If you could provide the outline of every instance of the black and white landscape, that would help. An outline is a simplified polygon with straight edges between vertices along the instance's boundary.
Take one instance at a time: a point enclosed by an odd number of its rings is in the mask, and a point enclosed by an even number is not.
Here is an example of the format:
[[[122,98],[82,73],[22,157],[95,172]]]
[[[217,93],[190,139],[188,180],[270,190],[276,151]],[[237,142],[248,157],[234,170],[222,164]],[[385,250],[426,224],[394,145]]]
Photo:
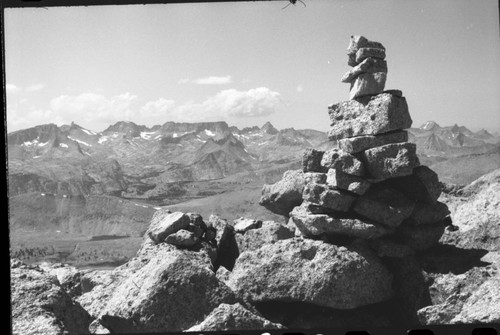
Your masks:
[[[34,9],[6,10],[7,182],[8,186],[12,327],[13,334],[89,334],[289,330],[401,330],[444,326],[500,324],[500,140],[497,98],[491,87],[499,87],[498,64],[491,55],[500,55],[500,43],[489,30],[499,19],[490,15],[497,4],[465,0],[369,2],[305,0],[244,3],[184,4]],[[37,51],[40,63],[33,65],[26,55]],[[408,29],[393,29],[404,20]]]

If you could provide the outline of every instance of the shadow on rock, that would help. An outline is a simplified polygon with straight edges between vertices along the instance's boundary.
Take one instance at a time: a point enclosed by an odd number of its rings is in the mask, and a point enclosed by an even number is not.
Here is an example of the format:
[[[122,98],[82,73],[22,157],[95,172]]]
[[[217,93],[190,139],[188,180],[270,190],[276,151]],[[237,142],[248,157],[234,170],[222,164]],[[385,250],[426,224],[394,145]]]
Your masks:
[[[448,245],[439,245],[422,253],[419,257],[423,268],[426,272],[437,273],[441,273],[445,274],[450,272],[456,275],[464,273],[475,267],[484,267],[491,264],[480,260],[482,257],[488,253],[488,251],[483,249],[467,249],[457,248],[456,246]]]

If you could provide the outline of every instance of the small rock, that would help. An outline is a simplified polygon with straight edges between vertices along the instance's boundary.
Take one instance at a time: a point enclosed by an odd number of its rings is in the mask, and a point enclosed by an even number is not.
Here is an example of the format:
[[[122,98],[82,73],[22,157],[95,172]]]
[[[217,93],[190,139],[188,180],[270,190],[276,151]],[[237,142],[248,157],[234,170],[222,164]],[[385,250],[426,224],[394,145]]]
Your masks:
[[[356,57],[355,59],[356,63],[360,63],[367,58],[371,57],[381,59],[385,59],[386,55],[385,53],[385,49],[379,48],[368,47],[364,47],[359,49],[356,53]]]
[[[387,78],[387,74],[383,72],[378,72],[374,73],[365,73],[361,74],[352,82],[350,90],[350,99],[356,99],[356,98],[368,95],[376,95],[382,93],[385,87],[386,80]]]
[[[186,330],[188,332],[224,331],[247,330],[280,329],[285,328],[281,325],[267,320],[261,316],[254,313],[244,307],[239,303],[234,304],[221,304],[210,313],[201,323]]]
[[[213,227],[216,231],[216,235],[215,240],[217,248],[217,255],[216,268],[219,266],[223,266],[228,269],[232,269],[234,265],[235,259],[239,256],[238,247],[236,243],[234,227],[228,223],[225,219],[220,218],[215,215],[211,215],[207,224],[209,228]]]
[[[413,169],[419,165],[419,161],[416,154],[416,145],[413,143],[395,143],[381,146],[366,150],[363,153],[363,160],[365,163],[365,167],[370,176],[377,179],[382,179],[394,178],[413,174]]]
[[[364,195],[358,198],[353,208],[354,212],[372,220],[390,227],[397,227],[406,219],[411,215],[415,206],[414,202],[409,200],[402,194],[396,190],[384,188],[376,188],[369,191]]]
[[[378,42],[370,41],[364,37],[357,35],[353,35],[355,36],[351,36],[350,42],[347,51],[347,53],[349,57],[348,65],[353,66],[357,65],[356,59],[356,55],[357,51],[361,48],[374,48],[385,49],[382,44]]]
[[[408,111],[408,106],[405,98],[388,93],[382,93],[375,96],[369,97],[363,100],[350,100],[331,105],[328,112],[331,122],[331,127],[328,135],[331,140],[336,140],[358,136],[382,134],[411,127],[412,121]]]
[[[189,216],[181,212],[170,213],[167,211],[161,210],[157,210],[152,219],[149,227],[146,233],[153,241],[157,244],[163,242],[167,236],[176,232],[181,229],[187,229],[189,225],[190,221]]]
[[[111,332],[106,328],[102,325],[98,319],[95,319],[89,326],[89,332],[92,334],[111,334]]]
[[[251,229],[253,229],[260,228],[262,224],[262,221],[240,217],[240,218],[233,221],[234,230],[236,233],[240,233],[243,234],[247,231]]]
[[[363,195],[367,191],[371,184],[371,183],[361,177],[350,175],[344,173],[338,169],[329,169],[327,176],[327,184],[335,188],[349,191],[359,195]]]
[[[368,149],[392,143],[404,142],[408,142],[408,133],[404,131],[391,132],[391,133],[376,135],[369,135],[346,138],[338,140],[338,144],[340,149],[346,152],[351,154],[361,152]]]
[[[166,243],[181,247],[191,247],[195,245],[199,240],[195,235],[194,233],[187,230],[181,229],[175,233],[168,235],[165,239]]]
[[[296,206],[300,205],[302,201],[302,194],[305,182],[304,177],[304,172],[301,170],[290,170],[285,172],[282,179],[276,183],[271,185],[264,185],[262,191],[262,195],[260,199],[259,204],[271,211],[277,214],[288,216],[289,212]]]

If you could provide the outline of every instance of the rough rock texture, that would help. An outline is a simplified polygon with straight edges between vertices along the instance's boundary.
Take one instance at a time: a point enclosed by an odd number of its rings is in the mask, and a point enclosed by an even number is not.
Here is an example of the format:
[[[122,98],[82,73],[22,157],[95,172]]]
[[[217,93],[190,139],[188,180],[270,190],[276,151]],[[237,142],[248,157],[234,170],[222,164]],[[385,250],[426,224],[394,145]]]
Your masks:
[[[365,150],[363,153],[363,158],[368,174],[374,178],[380,180],[399,177],[413,174],[413,169],[419,165],[419,161],[416,154],[416,145],[413,143],[393,143]]]
[[[359,250],[355,248],[350,249],[329,244],[319,241],[295,239],[281,240],[273,244],[265,245],[261,248],[254,251],[242,253],[238,259],[227,283],[238,295],[245,297],[251,301],[267,301],[272,300],[305,302],[334,308],[347,309],[387,300],[392,296],[391,283],[391,275],[368,249]]]
[[[327,184],[335,188],[346,190],[359,195],[363,195],[369,188],[371,184],[366,179],[356,176],[347,174],[343,172],[338,169],[329,169],[327,175]]]
[[[335,211],[347,212],[349,210],[355,199],[353,195],[343,191],[330,189],[327,185],[321,184],[307,184],[304,189],[303,196],[304,200],[322,207]]]
[[[282,179],[274,184],[270,185],[264,185],[259,203],[261,205],[265,207],[269,210],[277,214],[288,216],[289,212],[296,206],[300,205],[302,201],[302,194],[305,182],[304,178],[304,174],[302,170],[290,170],[285,172]]]
[[[443,199],[449,207],[453,222],[459,229],[453,232],[446,231],[441,240],[443,243],[452,244],[465,248],[484,249],[494,251],[500,251],[500,196],[500,168],[478,179],[462,190],[460,196]]]
[[[167,236],[164,241],[169,244],[175,245],[181,247],[191,247],[195,245],[198,241],[198,237],[196,237],[194,233],[187,230],[181,229],[176,232]]]
[[[303,156],[302,165],[303,163],[303,171],[306,172],[326,172],[323,170],[325,170],[321,165],[322,155],[323,157],[324,152],[319,150],[316,150],[312,148],[309,148],[304,151]]]
[[[150,225],[147,231],[148,236],[156,243],[163,242],[165,238],[169,235],[174,233],[181,229],[187,229],[190,222],[189,216],[181,212],[172,213],[168,210],[160,210],[155,212]]]
[[[376,95],[381,93],[384,91],[387,75],[385,72],[378,72],[374,73],[365,73],[361,74],[352,82],[350,90],[350,94],[349,98],[352,99],[368,95]]]
[[[329,168],[338,169],[347,174],[359,176],[364,176],[364,171],[365,173],[363,162],[356,157],[348,153],[338,149],[330,149],[325,152],[322,157],[321,164],[327,172]]]
[[[326,173],[320,173],[310,172],[306,172],[308,173],[304,173],[304,178],[305,184],[314,183],[321,184],[325,184],[326,182]]]
[[[60,285],[56,277],[49,274],[37,266],[31,266],[25,265],[17,260],[11,260],[11,291],[12,333],[21,335],[40,334],[83,334],[88,333],[88,327],[91,321],[89,314],[77,303],[73,302],[71,298]]]
[[[219,266],[223,266],[228,269],[232,269],[234,265],[235,260],[238,255],[238,250],[237,245],[235,240],[235,236],[234,227],[225,220],[220,218],[215,215],[211,215],[208,221],[207,225],[210,229],[214,229],[216,231],[216,235],[214,239],[216,244],[217,252],[216,265],[215,263],[216,268]]]
[[[480,259],[486,264],[493,263],[490,265],[473,267],[469,266],[469,270],[456,273],[450,272],[434,274],[434,279],[429,291],[431,294],[432,304],[418,310],[418,317],[421,323],[425,325],[466,323],[498,323],[500,320],[499,306],[500,298],[500,274],[498,269],[500,258],[500,254],[491,252]],[[459,259],[458,263],[464,264]]]
[[[413,201],[408,200],[403,194],[395,190],[387,188],[373,188],[364,195],[357,199],[353,209],[358,214],[390,227],[397,227],[407,218],[411,215],[415,205]]]
[[[432,205],[425,203],[421,203],[417,202],[413,211],[410,216],[407,220],[407,223],[413,225],[426,225],[431,224],[442,221],[446,217],[451,213],[448,208],[444,203],[438,202],[436,204]]]
[[[248,230],[244,235],[240,234],[235,234],[236,242],[238,246],[238,250],[240,254],[246,251],[255,250],[259,248],[265,244],[269,244],[281,240],[292,238],[295,236],[294,232],[291,228],[280,223],[275,222],[271,221],[264,221],[261,227],[259,228]]]
[[[81,280],[82,274],[79,270],[74,267],[70,266],[66,264],[54,263],[44,263],[39,265],[41,269],[51,275],[55,276],[58,280],[61,286],[71,297],[75,297],[81,295],[82,291]]]
[[[387,61],[379,59],[369,57],[371,58],[367,58],[359,64],[354,67],[350,70],[342,77],[341,82],[349,83],[356,79],[360,74],[367,73],[373,73],[382,72],[387,73]]]
[[[348,66],[356,66],[359,62],[356,61],[356,55],[359,49],[364,48],[376,48],[385,50],[382,44],[378,42],[370,41],[364,37],[358,35],[351,36],[350,42],[347,50],[348,60]]]
[[[404,142],[408,142],[408,135],[407,131],[396,131],[391,133],[376,135],[367,135],[349,138],[341,139],[338,140],[338,144],[340,149],[346,152],[351,153],[356,153],[364,151],[364,150],[384,145],[392,143]]]
[[[410,128],[412,123],[408,110],[408,106],[404,97],[399,97],[386,92],[378,95],[370,97],[362,101],[350,100],[331,105],[328,112],[331,120],[331,127],[329,133],[329,139],[334,140],[365,135],[373,135],[387,133],[392,131]]]
[[[237,233],[243,233],[243,234],[247,231],[251,229],[260,228],[262,225],[262,221],[258,220],[240,217],[240,218],[233,221],[234,227],[234,231]]]
[[[291,213],[291,219],[297,228],[304,236],[309,237],[317,236],[325,234],[328,235],[341,235],[366,239],[374,239],[392,232],[390,229],[373,223],[367,220],[362,220],[348,216],[344,217],[335,216],[335,217],[323,214],[312,214],[308,207],[307,202],[302,205],[295,208]]]
[[[248,310],[240,304],[236,303],[231,305],[227,304],[221,304],[210,313],[201,323],[185,330],[189,332],[212,331],[244,330],[280,329],[284,327],[279,324],[273,323],[259,315],[256,314]]]
[[[139,263],[144,263],[138,269],[127,276],[117,285],[109,299],[101,317],[103,325],[111,331],[117,331],[126,326],[141,332],[156,332],[177,331],[189,328],[198,322],[213,309],[222,303],[235,303],[235,297],[229,288],[217,279],[208,256],[201,252],[185,251],[177,249],[166,244],[157,245],[155,250],[148,251],[150,259],[135,259]]]

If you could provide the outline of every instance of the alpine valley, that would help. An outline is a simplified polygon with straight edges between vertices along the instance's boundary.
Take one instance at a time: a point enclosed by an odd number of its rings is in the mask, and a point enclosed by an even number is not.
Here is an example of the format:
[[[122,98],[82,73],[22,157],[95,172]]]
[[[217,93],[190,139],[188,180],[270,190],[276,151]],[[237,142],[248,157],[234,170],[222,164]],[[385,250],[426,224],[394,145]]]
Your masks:
[[[12,254],[32,262],[50,258],[80,266],[86,265],[121,264],[134,255],[155,211],[161,208],[198,213],[205,217],[215,214],[231,221],[242,216],[267,220],[281,220],[278,216],[258,204],[263,184],[277,182],[286,170],[301,168],[303,150],[312,147],[324,150],[334,146],[335,142],[329,141],[326,132],[308,129],[277,129],[268,122],[262,126],[239,129],[224,122],[188,123],[167,122],[150,128],[130,122],[120,121],[99,133],[74,124],[60,126],[47,124],[12,132],[7,135],[8,161],[9,224]],[[474,132],[462,126],[441,127],[437,123],[430,121],[420,127],[408,129],[409,141],[417,144],[417,153],[422,165],[427,165],[437,173],[449,189],[459,188],[500,167],[500,137],[485,130]]]

